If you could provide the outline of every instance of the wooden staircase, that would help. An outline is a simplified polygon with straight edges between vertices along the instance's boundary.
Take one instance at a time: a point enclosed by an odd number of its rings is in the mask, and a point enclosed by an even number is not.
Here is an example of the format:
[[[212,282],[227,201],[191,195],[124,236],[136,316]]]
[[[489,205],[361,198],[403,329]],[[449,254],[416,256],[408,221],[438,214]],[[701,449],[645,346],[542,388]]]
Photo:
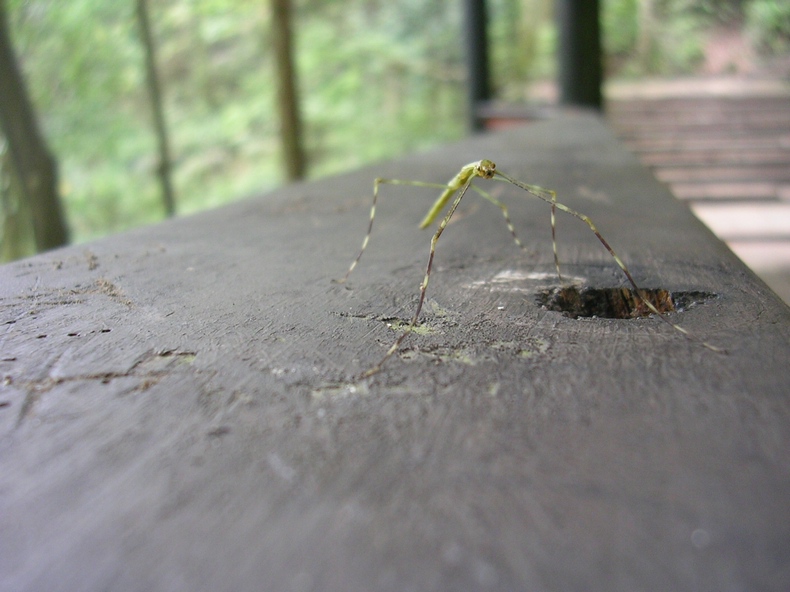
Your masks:
[[[617,134],[661,180],[667,183],[678,198],[688,201],[695,214],[707,225],[782,298],[790,304],[790,87],[775,86],[769,91],[763,87],[750,91],[749,83],[725,92],[684,92],[676,85],[660,91],[632,96],[622,93],[607,100],[607,118]]]

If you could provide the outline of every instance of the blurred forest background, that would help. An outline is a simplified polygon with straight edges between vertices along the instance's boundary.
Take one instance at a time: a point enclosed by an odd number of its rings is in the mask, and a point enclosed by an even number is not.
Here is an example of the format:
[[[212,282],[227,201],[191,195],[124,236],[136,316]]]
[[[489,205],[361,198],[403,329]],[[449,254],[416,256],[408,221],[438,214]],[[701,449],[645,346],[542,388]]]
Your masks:
[[[4,3],[11,39],[41,131],[59,167],[58,189],[73,243],[162,219],[166,214],[157,173],[159,160],[139,14],[134,0],[0,0]],[[468,132],[461,2],[412,0],[295,0],[291,3],[296,79],[308,178],[314,178],[457,138]],[[272,4],[267,0],[158,0],[149,4],[149,19],[172,162],[173,190],[177,214],[189,213],[270,189],[286,181],[280,149],[276,78],[272,53]],[[699,74],[709,34],[718,27],[743,29],[756,52],[767,57],[786,54],[790,48],[790,3],[785,0],[602,0],[606,78]],[[496,100],[529,103],[535,83],[555,77],[555,30],[552,0],[492,0],[488,2],[491,69]],[[6,141],[0,136],[3,258],[33,253],[33,244],[8,246],[10,238],[24,234],[7,230],[25,204],[15,194]]]

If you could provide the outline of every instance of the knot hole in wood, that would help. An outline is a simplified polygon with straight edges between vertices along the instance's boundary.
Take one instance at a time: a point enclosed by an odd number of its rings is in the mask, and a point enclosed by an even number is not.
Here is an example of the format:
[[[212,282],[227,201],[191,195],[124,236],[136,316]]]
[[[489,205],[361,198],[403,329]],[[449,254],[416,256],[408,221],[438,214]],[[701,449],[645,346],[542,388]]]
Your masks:
[[[553,288],[541,291],[536,296],[537,303],[549,310],[560,312],[571,318],[588,317],[631,319],[649,316],[653,313],[644,301],[649,301],[661,314],[680,311],[714,298],[717,294],[701,291],[681,291],[671,292],[665,289],[640,289],[641,299],[634,290],[626,287],[606,288],[568,286]]]

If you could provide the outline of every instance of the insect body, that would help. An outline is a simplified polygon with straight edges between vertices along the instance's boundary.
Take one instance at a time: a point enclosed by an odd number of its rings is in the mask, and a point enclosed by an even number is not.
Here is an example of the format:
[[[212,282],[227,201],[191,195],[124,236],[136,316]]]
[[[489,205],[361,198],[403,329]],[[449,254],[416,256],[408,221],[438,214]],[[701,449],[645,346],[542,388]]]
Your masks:
[[[476,176],[487,179],[491,179],[496,174],[496,166],[491,160],[481,160],[481,161],[469,164],[463,167],[459,172],[447,185],[445,190],[436,201],[426,216],[420,224],[421,229],[427,228],[436,218],[441,212],[452,197],[454,193],[469,183]]]
[[[554,260],[558,278],[562,281],[557,250],[555,226],[556,210],[562,211],[583,221],[610,254],[633,288],[637,297],[647,308],[689,339],[697,341],[687,330],[672,322],[648,300],[644,298],[630,271],[597,229],[590,218],[557,201],[555,191],[521,182],[497,170],[495,163],[489,160],[482,160],[465,165],[446,185],[430,183],[377,178],[374,182],[373,200],[368,227],[360,251],[345,274],[337,283],[344,283],[358,264],[369,242],[375,216],[379,185],[384,184],[405,185],[443,188],[442,192],[420,224],[420,228],[427,228],[438,218],[449,202],[450,208],[442,218],[431,240],[429,256],[424,277],[421,284],[418,303],[409,325],[398,337],[378,363],[363,374],[363,379],[379,372],[384,364],[399,348],[404,340],[417,324],[424,301],[430,277],[436,245],[462,199],[470,187],[487,200],[499,207],[516,244],[523,248],[510,219],[506,205],[471,183],[477,177],[507,182],[550,204],[551,208],[551,229]],[[704,347],[717,352],[725,352],[722,349],[704,342],[700,342]]]

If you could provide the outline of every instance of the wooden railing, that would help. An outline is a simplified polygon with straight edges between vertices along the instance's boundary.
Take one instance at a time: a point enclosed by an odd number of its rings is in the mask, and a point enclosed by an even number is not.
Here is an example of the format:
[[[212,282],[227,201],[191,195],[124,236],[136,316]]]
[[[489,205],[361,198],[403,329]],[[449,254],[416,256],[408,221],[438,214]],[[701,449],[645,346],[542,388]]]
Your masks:
[[[787,362],[790,357],[790,311],[619,144],[598,118],[565,115],[549,121],[476,138],[332,179],[292,185],[267,196],[0,267],[0,306],[3,314],[0,482],[0,588],[12,590],[72,589],[265,590],[660,590],[787,589],[786,546],[790,517],[787,451],[790,447]],[[564,283],[555,278],[548,205],[505,183],[480,185],[505,204],[526,250],[516,249],[498,208],[470,192],[439,242],[421,324],[376,376],[356,378],[379,360],[413,312],[430,242],[416,227],[436,194],[423,188],[383,186],[371,245],[346,286],[330,283],[345,272],[365,232],[374,176],[441,182],[479,158],[492,158],[510,176],[557,190],[559,201],[589,216],[643,288],[668,290],[684,308],[666,317],[694,335],[689,339],[659,319],[571,318],[541,305],[541,294],[562,286],[609,291],[627,285],[621,271],[584,222],[558,211],[557,236]]]

